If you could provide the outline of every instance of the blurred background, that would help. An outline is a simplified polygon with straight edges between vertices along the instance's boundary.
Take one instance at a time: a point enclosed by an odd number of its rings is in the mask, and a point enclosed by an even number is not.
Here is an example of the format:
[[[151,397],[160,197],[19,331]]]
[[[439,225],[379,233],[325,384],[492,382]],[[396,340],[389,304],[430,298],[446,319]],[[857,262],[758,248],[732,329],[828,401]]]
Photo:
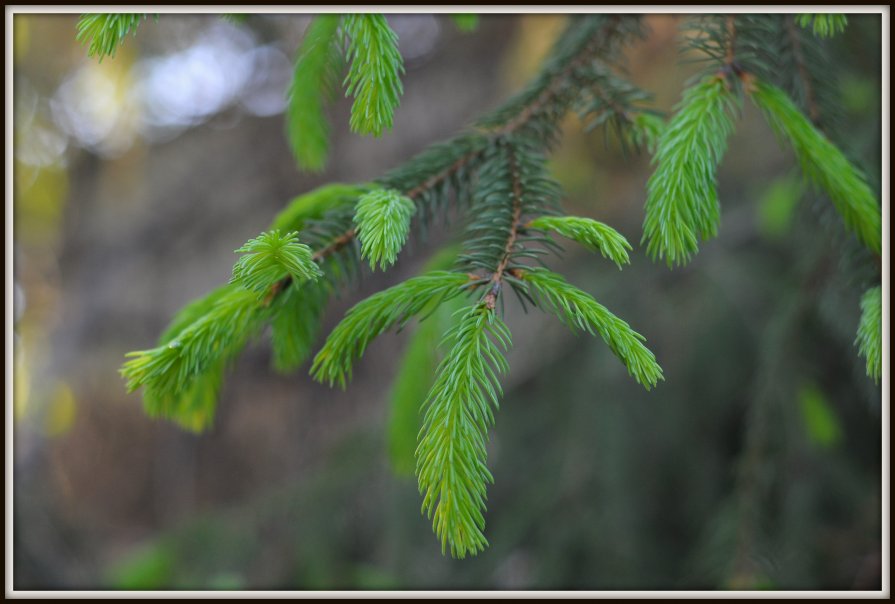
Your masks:
[[[420,506],[415,480],[392,471],[386,438],[391,397],[408,333],[381,336],[357,365],[354,383],[344,392],[315,384],[303,370],[284,377],[271,370],[269,344],[263,339],[248,348],[226,379],[215,427],[199,437],[143,415],[139,394],[127,395],[117,371],[127,351],[150,347],[178,308],[228,279],[237,247],[260,232],[292,197],[326,182],[365,182],[463,127],[525,84],[568,17],[483,15],[475,32],[462,33],[445,16],[391,15],[406,63],[405,91],[392,132],[377,141],[348,133],[348,100],[334,103],[331,163],[322,175],[299,174],[286,144],[282,111],[294,53],[310,18],[303,15],[253,15],[240,25],[209,15],[166,15],[145,21],[113,59],[92,60],[75,40],[77,16],[16,14],[14,18],[14,227],[15,311],[14,586],[18,589],[728,589],[879,589],[881,584],[881,397],[853,347],[861,292],[880,270],[852,244],[826,200],[803,187],[790,153],[782,150],[754,107],[747,103],[718,177],[723,213],[720,237],[704,245],[690,266],[672,271],[648,259],[639,245],[650,157],[627,154],[598,131],[587,135],[573,116],[551,168],[566,190],[568,210],[614,224],[636,247],[625,271],[572,247],[554,266],[645,335],[665,372],[665,381],[649,393],[636,384],[599,338],[576,337],[549,316],[508,305],[507,322],[515,335],[504,399],[492,434],[487,536],[492,546],[477,557],[460,561],[444,557]],[[881,163],[881,18],[853,14],[846,33],[829,41],[842,111],[839,142],[879,186]],[[648,15],[649,36],[629,47],[626,65],[633,81],[656,94],[656,107],[669,111],[695,67],[682,62],[677,39],[681,18]],[[418,272],[434,249],[414,240],[394,271],[366,276],[358,289],[343,292],[325,316],[327,333],[353,302]]]

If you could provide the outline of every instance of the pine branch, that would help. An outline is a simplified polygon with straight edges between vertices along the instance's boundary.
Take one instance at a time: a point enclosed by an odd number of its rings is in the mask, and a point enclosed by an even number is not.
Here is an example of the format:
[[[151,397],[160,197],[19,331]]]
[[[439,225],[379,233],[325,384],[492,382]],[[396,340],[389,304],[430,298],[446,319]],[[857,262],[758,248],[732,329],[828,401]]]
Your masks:
[[[881,287],[877,286],[867,290],[860,300],[861,314],[855,344],[859,350],[859,354],[866,359],[866,372],[877,384],[881,376],[882,354],[882,296]]]
[[[381,269],[385,270],[395,263],[398,254],[403,247],[409,234],[411,217],[416,209],[411,199],[393,190],[378,189],[370,192],[361,197],[357,204],[354,222],[357,226],[357,236],[361,243],[362,257],[368,260],[373,270],[378,262]]]
[[[823,38],[831,37],[844,31],[847,25],[847,18],[844,14],[827,13],[825,14],[801,14],[796,16],[795,19],[799,26],[805,29],[811,28],[814,35]]]
[[[706,77],[685,92],[677,111],[660,138],[654,160],[658,166],[646,185],[648,190],[643,240],[648,242],[647,251],[654,258],[665,258],[669,266],[686,263],[698,248],[698,240],[716,236],[720,220],[720,212],[715,183],[717,168],[726,150],[727,139],[734,131],[734,118],[739,108],[739,100],[729,89],[723,75],[713,75]]]
[[[401,192],[421,210],[421,225],[452,197],[459,202],[471,198],[474,219],[500,215],[504,225],[496,246],[485,245],[476,265],[485,275],[437,272],[410,280],[359,303],[332,332],[313,362],[311,372],[317,380],[344,385],[350,380],[353,362],[376,336],[390,328],[403,326],[411,317],[435,312],[441,303],[486,283],[491,285],[477,311],[490,325],[483,330],[492,335],[506,329],[488,306],[495,306],[502,282],[509,282],[521,299],[529,294],[517,276],[528,260],[545,251],[529,247],[537,242],[549,249],[553,242],[536,229],[521,231],[523,220],[556,212],[560,188],[546,174],[542,150],[550,144],[537,133],[552,131],[578,98],[580,87],[599,71],[591,65],[598,55],[606,54],[636,28],[636,21],[613,17],[608,20],[621,29],[615,33],[605,19],[583,18],[570,24],[570,31],[578,33],[558,43],[558,55],[549,60],[535,93],[522,102],[515,100],[498,112],[499,132],[465,134],[430,149],[376,182],[377,186]],[[274,364],[280,371],[304,362],[319,325],[319,317],[335,283],[355,275],[361,258],[354,239],[372,231],[357,201],[371,190],[368,185],[326,187],[297,199],[274,220],[274,228],[284,231],[301,230],[302,241],[312,249],[310,260],[318,265],[325,278],[309,281],[298,271],[280,272],[281,278],[272,284],[273,270],[283,271],[283,265],[262,254],[269,266],[266,272],[237,269],[238,280],[256,291],[230,286],[226,294],[243,300],[251,324],[234,319],[235,308],[221,308],[219,301],[185,319],[179,340],[187,342],[187,354],[173,353],[169,347],[143,353],[123,368],[132,389],[143,385],[147,405],[158,405],[164,415],[202,428],[211,419],[223,369],[251,335],[269,320],[273,323]],[[430,466],[420,457],[420,485],[430,485],[427,496],[437,532],[457,556],[476,552],[484,546],[478,492],[484,498],[484,482],[470,491],[450,478],[458,476],[460,459]],[[451,390],[432,389],[430,411],[443,403],[455,409],[483,386],[472,370],[465,385],[452,382]],[[375,245],[363,255],[387,261],[400,245],[390,245],[374,251]],[[453,437],[430,425],[430,439]],[[483,185],[492,177],[496,192],[500,189],[508,193],[502,198]],[[441,371],[437,380],[455,380],[456,373]],[[478,480],[487,473],[482,454],[477,472]],[[458,443],[469,443],[474,434],[468,431]],[[476,194],[469,193],[473,176],[477,177]],[[308,269],[306,249],[298,265]],[[488,432],[480,430],[478,437],[482,448]],[[441,365],[445,368],[454,354],[453,348]],[[194,408],[201,408],[200,423],[195,420]],[[465,500],[459,509],[446,502]],[[491,371],[488,358],[477,360]],[[255,245],[245,248],[255,258]],[[596,42],[588,37],[606,34]],[[304,279],[302,288],[291,287]],[[468,363],[463,370],[476,369]]]
[[[592,335],[599,334],[613,352],[626,366],[630,375],[648,390],[655,386],[663,377],[661,368],[656,361],[653,353],[643,345],[646,338],[631,329],[628,324],[614,315],[591,296],[569,284],[559,275],[545,269],[535,268],[521,272],[520,278],[531,286],[533,298],[539,307],[551,310],[559,319],[571,328],[587,332]]]
[[[298,242],[298,234],[294,232],[281,236],[277,229],[264,233],[237,249],[235,253],[245,253],[234,266],[231,283],[237,283],[261,297],[266,296],[270,288],[287,275],[293,284],[302,283],[306,281],[315,281],[323,274],[315,263],[309,247]]]
[[[315,357],[311,371],[312,376],[318,381],[333,384],[338,383],[343,389],[351,379],[353,361],[361,356],[370,342],[381,334],[395,326],[400,327],[416,315],[462,293],[469,280],[466,274],[444,271],[436,271],[409,279],[395,286],[377,293],[362,301],[349,310],[341,322],[333,329],[319,353]]]
[[[295,63],[293,78],[287,93],[286,127],[288,140],[293,153],[300,167],[314,171],[321,170],[325,165],[328,153],[329,139],[329,125],[324,112],[324,103],[334,93],[341,64],[341,56],[337,35],[340,19],[338,15],[322,14],[314,17],[304,37]]]
[[[438,375],[426,401],[426,410],[417,453],[417,470],[419,489],[424,498],[423,509],[432,521],[434,531],[442,543],[442,553],[450,548],[452,556],[460,558],[482,551],[489,544],[483,534],[487,483],[494,481],[486,465],[488,428],[495,422],[492,408],[497,409],[502,391],[497,375],[508,371],[508,365],[502,353],[510,347],[511,338],[509,330],[497,315],[483,304],[478,304],[465,311],[456,327],[444,337],[453,347],[439,366]]]
[[[401,76],[404,72],[403,59],[397,47],[397,36],[389,26],[384,16],[379,14],[353,14],[344,16],[343,28],[348,40],[347,57],[351,64],[345,82],[347,86],[346,95],[353,95],[355,100],[352,106],[350,121],[351,130],[360,134],[372,134],[378,137],[384,130],[391,129],[393,122],[393,115],[403,93]]]
[[[598,252],[605,258],[609,259],[622,269],[622,265],[630,262],[628,252],[632,248],[625,238],[614,229],[603,223],[588,218],[569,216],[542,216],[526,223],[526,228],[539,229],[545,231],[553,231],[577,242],[594,252]]]
[[[780,140],[791,145],[801,166],[803,174],[827,193],[846,224],[871,251],[881,255],[882,229],[880,206],[863,173],[848,161],[841,151],[813,126],[781,89],[758,80],[750,80],[747,89],[756,105],[760,108]]]
[[[135,34],[139,25],[149,15],[137,13],[116,13],[112,14],[83,14],[78,21],[76,39],[83,44],[88,44],[88,56],[97,55],[100,63],[105,56],[114,57],[118,48],[122,44],[129,33]]]
[[[144,404],[148,415],[170,418],[191,429],[201,429],[209,425],[213,417],[222,368],[238,354],[248,341],[260,328],[266,316],[265,308],[260,304],[254,292],[239,287],[228,287],[218,290],[198,303],[187,308],[166,333],[168,338],[155,348],[127,354],[133,358],[122,366],[121,373],[126,380],[128,392],[144,387]]]
[[[413,476],[416,462],[415,452],[422,419],[420,408],[434,382],[439,364],[448,351],[443,341],[439,344],[439,339],[457,323],[459,311],[469,305],[462,295],[441,304],[421,321],[410,337],[404,352],[391,388],[387,434],[389,459],[393,470],[397,475]],[[438,252],[426,262],[422,270],[423,274],[433,271],[450,269],[455,265],[459,249],[459,245],[452,245]]]

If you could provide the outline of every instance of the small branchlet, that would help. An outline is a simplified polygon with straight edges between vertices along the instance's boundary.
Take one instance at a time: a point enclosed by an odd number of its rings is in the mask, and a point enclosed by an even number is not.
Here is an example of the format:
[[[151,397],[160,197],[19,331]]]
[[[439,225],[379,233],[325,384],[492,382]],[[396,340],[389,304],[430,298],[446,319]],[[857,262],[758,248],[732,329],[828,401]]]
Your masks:
[[[377,293],[359,303],[347,312],[343,320],[333,329],[319,353],[315,357],[310,373],[317,381],[338,384],[344,388],[351,379],[353,362],[362,355],[371,341],[392,327],[401,327],[414,316],[462,293],[463,287],[469,280],[467,274],[445,271],[435,271],[409,279],[393,287]]]
[[[823,38],[831,37],[844,31],[848,22],[846,15],[833,13],[824,13],[820,14],[800,14],[795,17],[796,21],[800,27],[807,29],[811,29],[814,35]]]
[[[281,236],[278,230],[272,230],[261,234],[234,251],[245,254],[234,265],[231,283],[236,283],[264,298],[275,284],[288,276],[296,286],[306,281],[315,281],[323,274],[314,260],[311,249],[298,241],[298,234],[294,231]]]
[[[686,263],[698,249],[698,241],[714,237],[717,233],[720,220],[720,209],[716,188],[717,168],[726,150],[727,140],[734,130],[734,119],[738,112],[739,100],[729,88],[722,76],[713,75],[706,77],[685,92],[681,103],[659,140],[654,160],[657,166],[647,185],[647,196],[643,240],[648,243],[647,251],[654,258],[665,258],[669,266]]]
[[[121,372],[127,383],[128,392],[143,387],[145,408],[150,415],[166,417],[194,430],[204,429],[213,418],[219,384],[224,366],[237,355],[263,323],[266,313],[254,292],[231,286],[217,291],[198,303],[189,307],[168,331],[169,340],[152,349],[129,353],[130,360],[123,365]]]
[[[397,47],[397,37],[382,14],[353,14],[344,16],[343,28],[348,40],[347,57],[350,63],[349,72],[345,80],[347,94],[355,97],[351,112],[350,127],[355,133],[379,136],[392,127],[394,111],[398,107],[403,90],[401,76],[404,72],[403,59]]]
[[[286,127],[287,137],[293,153],[300,167],[312,171],[319,171],[325,166],[329,148],[329,124],[324,112],[324,104],[333,94],[338,84],[338,75],[341,70],[341,56],[337,35],[340,19],[337,15],[322,14],[316,16],[309,26],[295,60],[294,75],[287,92]]]
[[[861,315],[855,342],[861,356],[865,358],[867,375],[878,383],[882,373],[881,369],[882,363],[882,292],[881,287],[877,286],[866,291],[860,301]]]
[[[508,365],[502,353],[510,347],[511,336],[508,328],[493,310],[480,304],[459,311],[462,315],[458,323],[444,338],[451,349],[439,366],[436,379],[425,403],[426,411],[416,454],[419,490],[423,497],[423,510],[432,521],[434,530],[441,542],[443,554],[449,548],[451,555],[460,558],[482,551],[489,544],[484,536],[486,487],[494,479],[486,466],[488,434],[502,391],[497,375],[508,372]]]
[[[600,253],[604,257],[615,263],[621,271],[622,265],[630,263],[628,253],[632,248],[626,239],[614,229],[603,223],[589,218],[570,216],[542,216],[527,223],[526,227],[548,231],[552,231],[577,242],[594,252]]]
[[[804,175],[827,193],[845,223],[869,249],[879,255],[882,249],[882,222],[880,206],[863,173],[850,162],[841,151],[820,132],[783,91],[774,86],[754,79],[747,88],[754,102],[762,111],[781,142],[787,142],[792,146]]]
[[[88,44],[88,57],[97,56],[100,63],[104,57],[114,57],[118,48],[124,41],[128,34],[135,34],[138,27],[148,15],[140,13],[116,13],[112,14],[103,13],[99,14],[83,14],[78,21],[76,39],[83,44]]]
[[[357,203],[354,221],[357,226],[357,236],[360,242],[362,257],[369,261],[371,268],[375,270],[377,263],[382,271],[395,263],[398,254],[403,247],[409,234],[411,217],[416,210],[412,201],[407,197],[394,190],[376,189],[362,196]]]
[[[523,272],[521,278],[532,288],[532,296],[539,307],[552,311],[559,319],[571,328],[587,332],[593,335],[599,334],[613,352],[626,366],[630,375],[648,390],[657,385],[658,381],[664,379],[661,368],[656,361],[654,354],[643,344],[645,338],[630,328],[628,324],[614,315],[591,296],[568,283],[559,275],[545,269],[536,268]]]

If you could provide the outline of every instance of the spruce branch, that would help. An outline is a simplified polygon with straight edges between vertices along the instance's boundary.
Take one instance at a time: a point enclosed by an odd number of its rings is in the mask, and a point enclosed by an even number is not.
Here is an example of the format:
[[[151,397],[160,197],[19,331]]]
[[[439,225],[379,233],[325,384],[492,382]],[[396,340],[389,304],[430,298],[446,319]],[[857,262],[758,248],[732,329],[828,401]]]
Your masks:
[[[226,363],[233,359],[260,328],[266,315],[266,310],[253,291],[231,286],[218,290],[195,305],[191,305],[167,332],[169,339],[152,349],[128,353],[129,360],[122,366],[121,373],[126,380],[128,392],[144,387],[144,405],[149,415],[166,417],[192,429],[202,429],[212,421],[220,379],[219,375]]]
[[[858,348],[860,355],[865,358],[867,375],[878,383],[881,376],[882,354],[882,291],[879,285],[866,291],[860,300],[861,314],[855,344]]]
[[[313,171],[319,171],[325,166],[329,148],[329,124],[324,112],[324,103],[335,92],[341,65],[341,54],[337,36],[340,20],[338,15],[322,14],[314,17],[306,32],[295,63],[293,77],[287,92],[286,127],[289,144],[300,167]]]
[[[273,230],[261,234],[234,251],[245,254],[234,265],[231,283],[237,283],[261,297],[266,296],[272,286],[288,275],[293,285],[308,281],[316,281],[322,274],[314,260],[310,247],[298,242],[298,233],[292,232],[281,236],[278,230]]]
[[[488,543],[484,536],[486,487],[494,479],[486,466],[488,429],[494,422],[493,409],[497,409],[502,391],[497,375],[509,371],[503,352],[510,347],[511,336],[508,328],[492,309],[481,303],[460,311],[462,316],[458,323],[444,338],[452,348],[439,366],[436,380],[425,403],[426,409],[416,455],[419,490],[423,497],[422,509],[432,521],[435,533],[441,541],[443,554],[449,548],[452,556],[460,558],[482,551]]]
[[[533,299],[539,307],[550,310],[564,323],[571,328],[587,332],[593,335],[599,334],[610,349],[626,366],[630,375],[648,390],[657,385],[658,381],[664,379],[661,368],[656,361],[654,354],[642,344],[646,339],[634,330],[624,321],[614,315],[591,296],[568,283],[559,275],[543,268],[532,268],[521,273],[521,279],[531,286]]]
[[[411,199],[392,189],[376,189],[362,196],[358,201],[354,220],[357,227],[357,235],[361,245],[362,257],[369,261],[371,268],[375,270],[377,262],[383,271],[395,263],[398,254],[404,246],[410,230],[410,220],[416,209]]]
[[[615,230],[602,222],[587,218],[571,216],[542,216],[528,222],[526,228],[538,229],[546,231],[552,231],[577,242],[594,252],[598,252],[605,258],[609,259],[622,269],[622,265],[630,262],[628,253],[632,248],[625,238]]]
[[[710,239],[716,235],[720,220],[720,211],[715,184],[717,168],[726,150],[727,140],[734,130],[734,120],[739,108],[739,99],[729,88],[725,78],[719,74],[706,77],[685,92],[675,114],[659,139],[654,161],[657,166],[647,185],[647,196],[643,240],[648,242],[647,251],[654,258],[665,258],[669,266],[686,263],[698,248],[698,239]]]
[[[815,36],[822,38],[831,37],[844,31],[848,23],[846,15],[833,13],[825,13],[823,14],[800,14],[795,17],[795,21],[804,29],[810,28]]]
[[[882,227],[880,206],[863,173],[849,161],[839,149],[814,127],[783,91],[767,82],[751,79],[746,88],[756,105],[760,108],[781,142],[786,142],[791,145],[805,176],[827,193],[845,223],[871,251],[881,255],[882,237]]]
[[[457,296],[441,304],[420,321],[413,331],[407,344],[391,387],[387,433],[389,459],[393,470],[397,475],[408,476],[414,475],[416,461],[415,454],[422,417],[420,409],[435,379],[438,366],[448,351],[444,341],[438,342],[442,335],[456,324],[460,310],[469,304],[463,296]],[[442,249],[426,262],[422,270],[422,274],[438,270],[448,270],[455,265],[460,246],[455,244]]]
[[[381,334],[393,327],[401,327],[414,316],[462,293],[469,280],[469,275],[446,271],[434,271],[427,274],[409,279],[397,285],[377,293],[360,302],[347,312],[342,321],[335,327],[314,359],[311,372],[314,379],[331,385],[338,383],[343,389],[351,379],[353,362],[362,355],[370,342]]]
[[[124,41],[129,33],[135,35],[138,27],[148,15],[140,13],[103,13],[99,14],[82,14],[78,22],[76,39],[83,44],[88,44],[88,57],[97,56],[100,63],[106,56],[114,58],[118,48]]]
[[[347,57],[350,63],[349,72],[345,80],[346,94],[356,97],[351,109],[350,126],[353,131],[360,134],[371,134],[378,137],[393,125],[393,115],[403,93],[401,76],[404,72],[403,59],[397,47],[397,35],[389,26],[385,16],[378,14],[351,14],[344,17],[343,28],[348,40]]]

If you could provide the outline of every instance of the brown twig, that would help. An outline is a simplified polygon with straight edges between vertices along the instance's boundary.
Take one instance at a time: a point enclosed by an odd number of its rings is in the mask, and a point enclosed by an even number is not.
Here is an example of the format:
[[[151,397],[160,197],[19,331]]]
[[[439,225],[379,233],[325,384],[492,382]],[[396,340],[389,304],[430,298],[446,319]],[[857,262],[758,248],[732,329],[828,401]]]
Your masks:
[[[732,65],[735,60],[736,25],[735,20],[735,15],[728,15],[726,21],[727,34],[728,36],[725,61],[728,66]]]
[[[497,136],[505,136],[516,131],[527,123],[553,99],[559,93],[559,89],[564,80],[576,69],[586,62],[592,56],[599,44],[608,43],[608,36],[605,31],[612,32],[620,17],[614,16],[601,31],[594,35],[588,43],[584,46],[579,55],[572,60],[561,70],[555,74],[548,85],[534,101],[523,109],[518,115],[494,132]]]
[[[814,124],[818,124],[820,117],[820,112],[815,99],[813,88],[810,77],[805,66],[805,61],[800,38],[792,19],[788,19],[784,17],[789,38],[793,48],[793,53],[798,73],[804,89],[805,95],[805,100],[808,110],[810,119]]]
[[[502,257],[497,267],[490,277],[491,288],[484,298],[485,306],[491,310],[495,308],[503,277],[511,258],[513,249],[516,243],[522,215],[522,190],[515,158],[512,148],[508,152],[508,158],[512,180],[513,198],[513,211],[510,232],[504,248]]]

